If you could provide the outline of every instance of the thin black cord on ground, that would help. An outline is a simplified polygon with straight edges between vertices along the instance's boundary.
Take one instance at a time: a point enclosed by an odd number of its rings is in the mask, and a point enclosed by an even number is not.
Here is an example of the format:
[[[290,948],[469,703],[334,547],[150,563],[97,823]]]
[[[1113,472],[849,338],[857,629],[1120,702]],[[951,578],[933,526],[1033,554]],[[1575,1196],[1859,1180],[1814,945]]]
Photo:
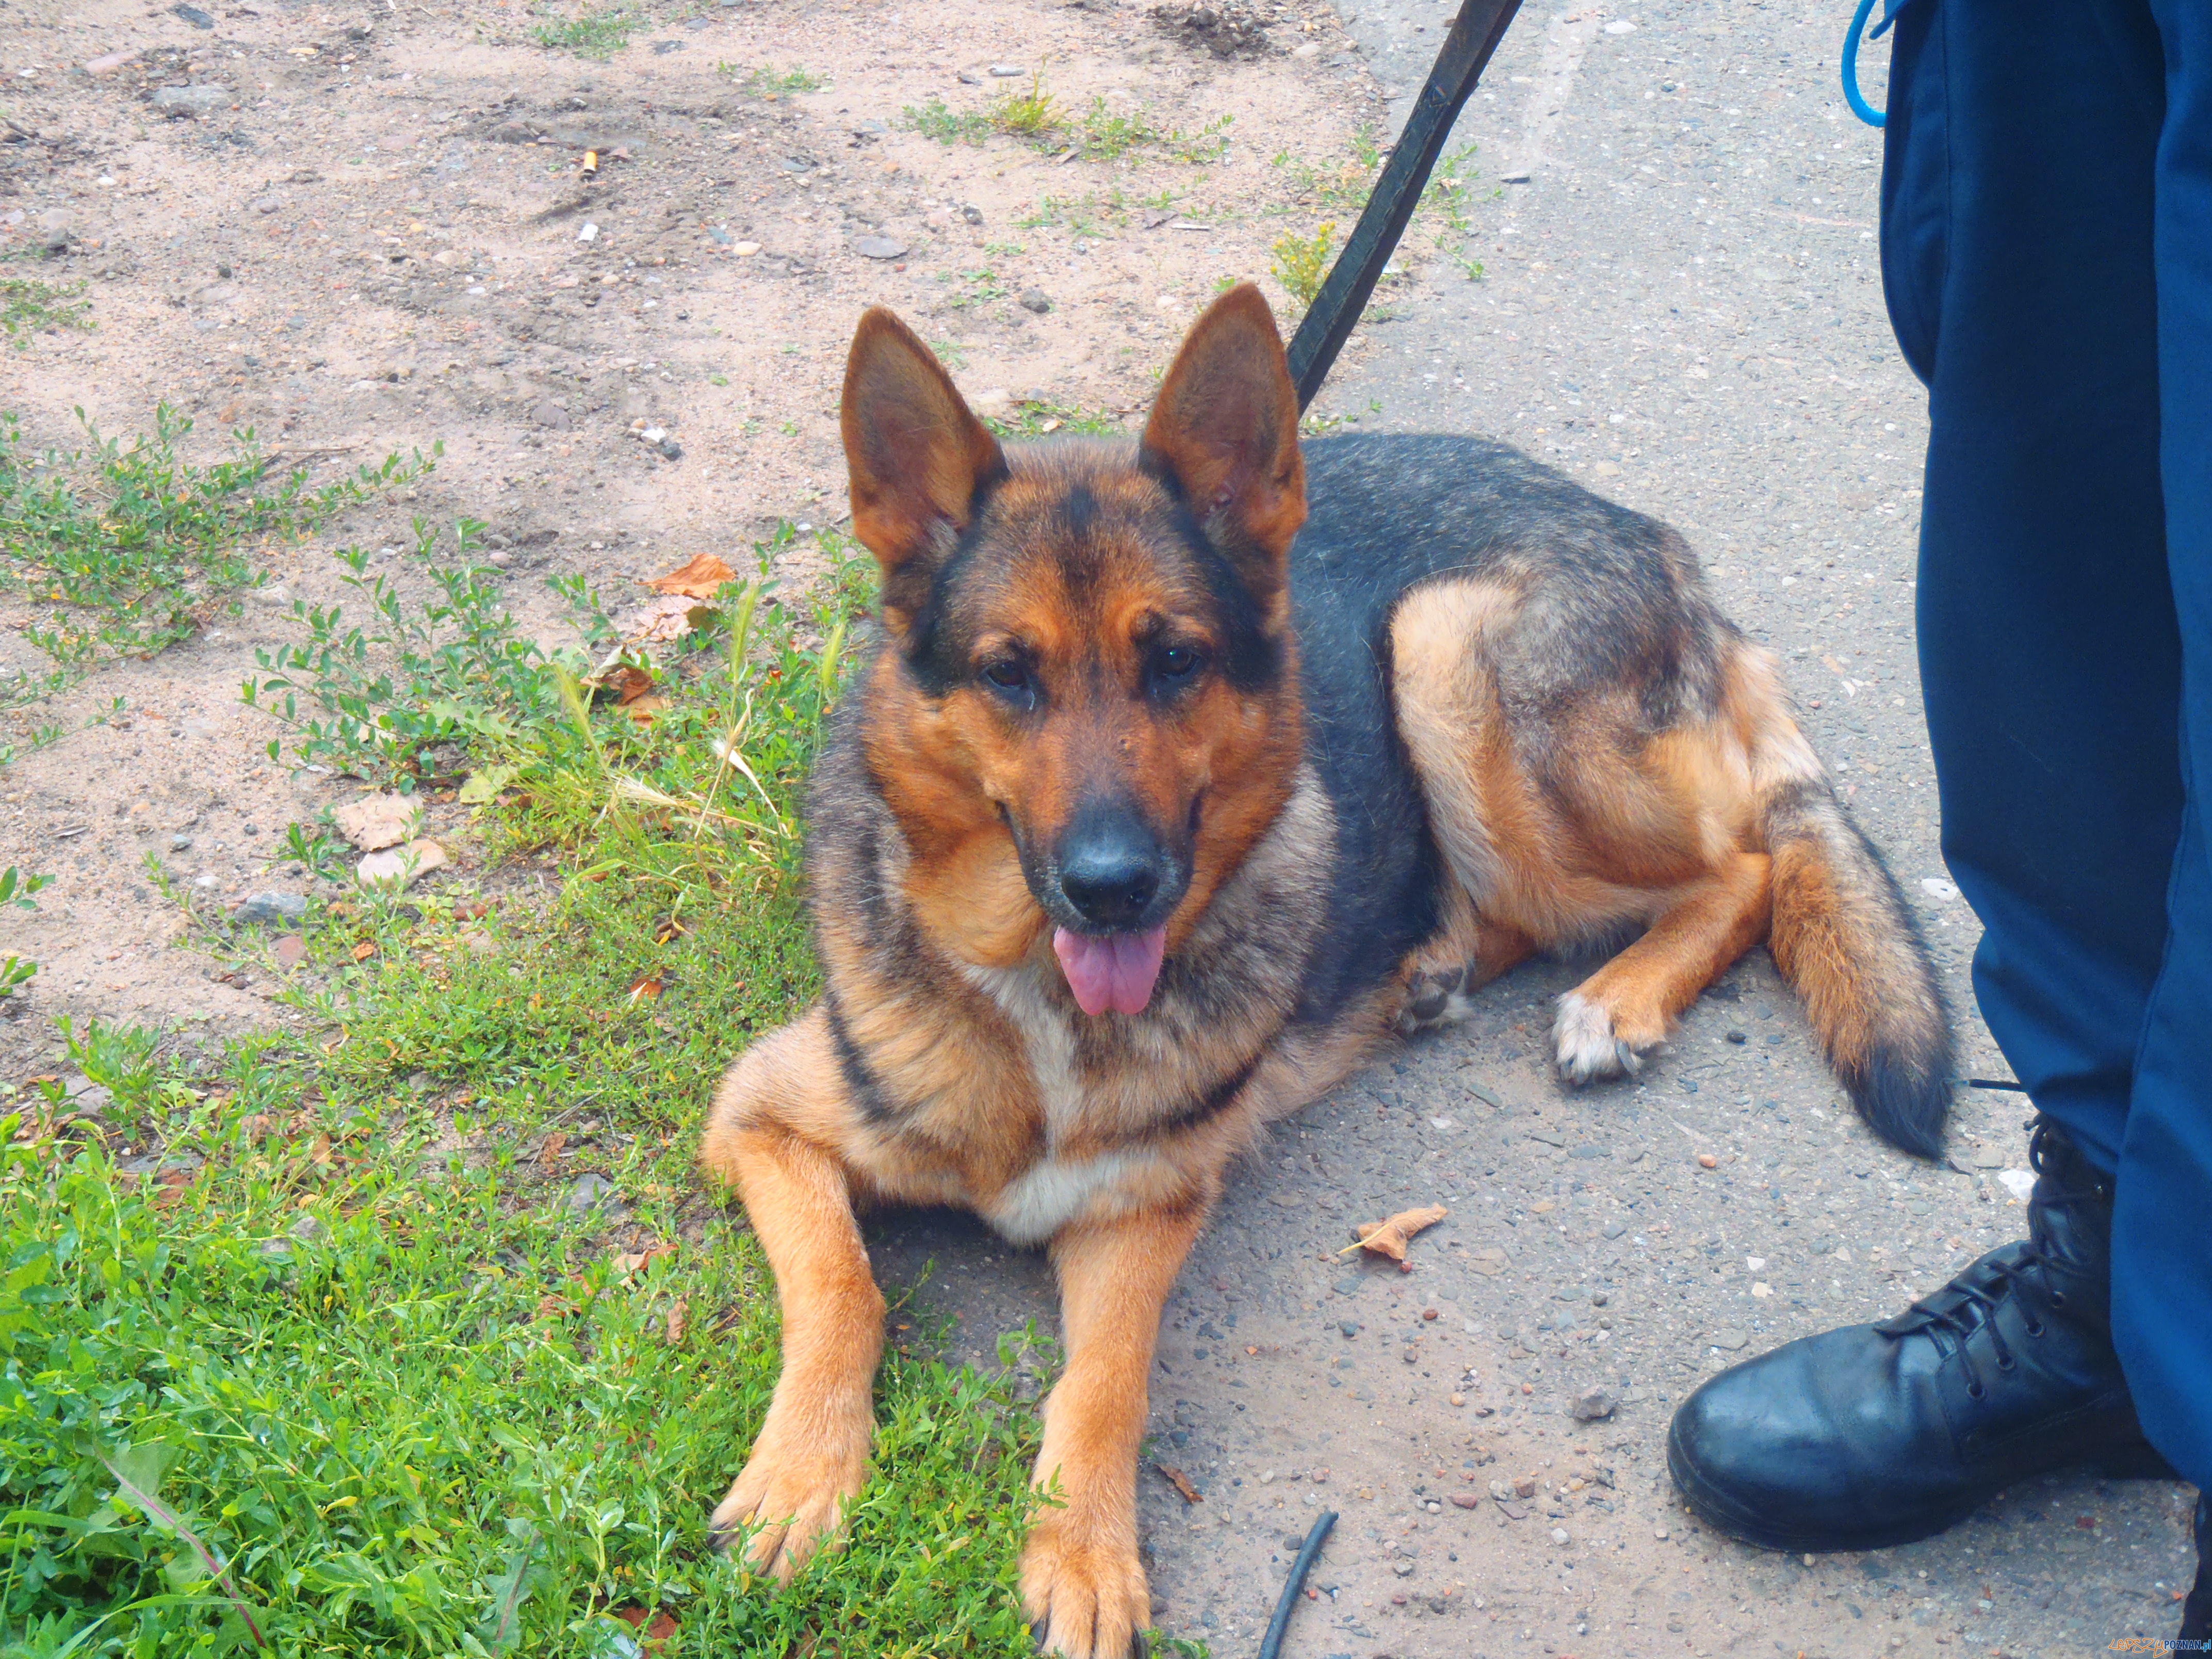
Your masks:
[[[1304,1587],[1307,1577],[1339,1515],[1334,1511],[1325,1511],[1317,1518],[1300,1549],[1259,1650],[1258,1659],[1278,1659],[1292,1610]]]

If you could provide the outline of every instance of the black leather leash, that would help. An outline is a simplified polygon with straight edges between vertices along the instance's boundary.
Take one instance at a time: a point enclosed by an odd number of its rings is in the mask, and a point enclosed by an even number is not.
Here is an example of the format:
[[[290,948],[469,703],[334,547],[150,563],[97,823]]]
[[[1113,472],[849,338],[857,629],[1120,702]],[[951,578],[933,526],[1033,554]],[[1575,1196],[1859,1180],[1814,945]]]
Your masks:
[[[1288,349],[1289,365],[1302,412],[1313,398],[1363,312],[1382,270],[1401,239],[1458,115],[1520,6],[1521,0],[1465,0],[1354,230],[1338,257]]]

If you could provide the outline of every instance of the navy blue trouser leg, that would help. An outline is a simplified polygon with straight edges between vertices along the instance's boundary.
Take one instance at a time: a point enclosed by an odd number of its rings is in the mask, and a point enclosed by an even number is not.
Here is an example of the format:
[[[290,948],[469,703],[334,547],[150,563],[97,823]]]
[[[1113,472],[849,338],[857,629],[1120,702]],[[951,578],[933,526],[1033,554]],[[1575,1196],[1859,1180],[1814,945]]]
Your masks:
[[[1949,866],[1986,928],[1973,970],[1983,1016],[2029,1094],[2116,1182],[2114,1333],[2147,1432],[2186,1474],[2212,1482],[2212,861],[2192,779],[2212,789],[2212,8],[2201,0],[1914,0],[1897,22],[1883,188],[1883,273],[1899,341],[1931,394],[1917,611],[1922,666]]]

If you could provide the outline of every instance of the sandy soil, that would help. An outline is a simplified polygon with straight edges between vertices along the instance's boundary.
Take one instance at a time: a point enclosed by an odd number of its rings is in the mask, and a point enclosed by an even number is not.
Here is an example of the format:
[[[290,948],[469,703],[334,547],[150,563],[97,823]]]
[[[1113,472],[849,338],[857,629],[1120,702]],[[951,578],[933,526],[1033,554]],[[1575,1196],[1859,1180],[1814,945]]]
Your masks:
[[[88,286],[93,331],[45,333],[0,357],[1,398],[34,445],[79,442],[76,407],[111,436],[145,431],[164,400],[198,422],[187,449],[211,459],[237,427],[327,479],[388,452],[444,447],[434,476],[300,544],[266,549],[263,590],[153,660],[110,663],[66,695],[0,716],[20,755],[0,780],[0,860],[58,877],[36,912],[0,918],[0,945],[44,964],[0,1035],[0,1058],[34,1071],[53,1059],[52,1015],[94,1015],[212,1037],[269,1023],[271,988],[182,945],[180,917],[143,879],[146,851],[221,903],[287,882],[264,872],[271,843],[354,787],[268,762],[271,723],[238,700],[256,649],[297,637],[288,600],[337,597],[333,548],[359,544],[404,582],[410,519],[485,520],[517,613],[550,638],[560,624],[544,575],[581,571],[618,616],[647,597],[637,582],[711,550],[742,569],[777,521],[832,524],[846,516],[835,408],[846,339],[865,304],[890,303],[945,351],[980,407],[1018,417],[1025,402],[1136,417],[1182,327],[1224,277],[1266,275],[1274,238],[1315,224],[1278,156],[1340,161],[1380,99],[1332,13],[1297,0],[1242,13],[1243,29],[1192,30],[1111,0],[704,4],[644,12],[626,47],[602,61],[538,46],[532,31],[566,15],[492,0],[458,6],[221,4],[212,12],[104,3],[12,8],[5,67],[11,143],[0,143],[0,254],[66,233],[67,253],[19,270]],[[909,108],[978,113],[1040,69],[1060,111],[1136,120],[1160,133],[1226,133],[1226,152],[1195,165],[1158,141],[1103,161],[1000,135],[947,145],[914,130]],[[0,672],[47,666],[20,633],[39,613],[21,591],[0,599]],[[458,807],[432,810],[458,859],[438,882],[476,881]],[[58,722],[71,735],[33,751],[31,733]],[[197,87],[204,112],[162,108]]]

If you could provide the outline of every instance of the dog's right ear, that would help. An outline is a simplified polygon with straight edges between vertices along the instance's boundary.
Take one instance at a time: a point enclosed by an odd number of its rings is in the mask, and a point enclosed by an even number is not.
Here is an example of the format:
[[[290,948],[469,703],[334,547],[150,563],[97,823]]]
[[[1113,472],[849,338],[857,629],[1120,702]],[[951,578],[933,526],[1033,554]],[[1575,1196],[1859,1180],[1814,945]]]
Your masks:
[[[878,307],[864,313],[850,349],[842,400],[841,425],[848,467],[854,535],[873,553],[883,569],[884,621],[902,635],[927,594],[928,578],[974,516],[984,489],[1006,475],[1005,457],[996,440],[966,405],[945,370],[927,347],[887,308]]]

